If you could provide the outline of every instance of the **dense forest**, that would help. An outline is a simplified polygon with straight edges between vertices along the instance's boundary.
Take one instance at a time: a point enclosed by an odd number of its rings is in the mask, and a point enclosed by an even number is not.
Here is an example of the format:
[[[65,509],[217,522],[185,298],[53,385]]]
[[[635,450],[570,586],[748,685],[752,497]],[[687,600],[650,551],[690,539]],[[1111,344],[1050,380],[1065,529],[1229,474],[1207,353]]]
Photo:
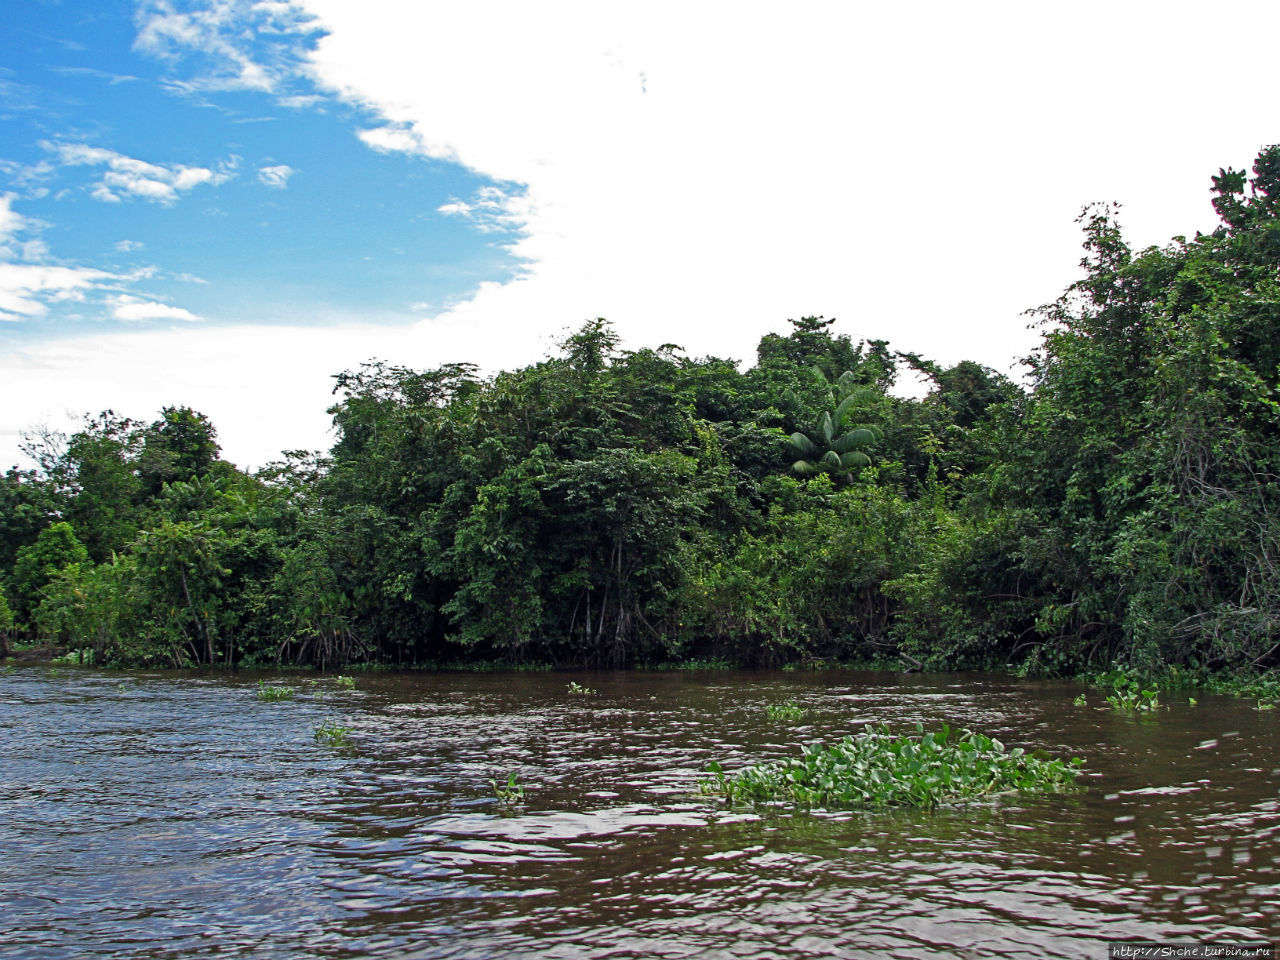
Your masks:
[[[1035,314],[1043,334],[1023,386],[971,361],[945,367],[876,339],[855,343],[820,316],[791,320],[789,333],[764,336],[749,370],[717,357],[690,358],[674,344],[627,352],[605,320],[587,322],[541,363],[488,377],[462,362],[420,372],[377,362],[337,375],[332,411],[337,440],[327,455],[293,453],[251,476],[220,459],[214,424],[179,405],[147,424],[103,412],[69,437],[41,431],[26,438],[34,470],[9,469],[0,486],[0,641],[44,641],[92,652],[97,663],[247,665],[493,661],[627,666],[715,658],[753,666],[823,660],[893,660],[935,668],[1015,664],[1044,675],[1115,663],[1247,674],[1280,662],[1280,231],[1280,147],[1265,149],[1249,174],[1228,169],[1212,179],[1218,229],[1136,252],[1125,243],[1112,207],[1085,211],[1084,278]],[[894,396],[895,377],[909,368],[932,383],[922,400]]]

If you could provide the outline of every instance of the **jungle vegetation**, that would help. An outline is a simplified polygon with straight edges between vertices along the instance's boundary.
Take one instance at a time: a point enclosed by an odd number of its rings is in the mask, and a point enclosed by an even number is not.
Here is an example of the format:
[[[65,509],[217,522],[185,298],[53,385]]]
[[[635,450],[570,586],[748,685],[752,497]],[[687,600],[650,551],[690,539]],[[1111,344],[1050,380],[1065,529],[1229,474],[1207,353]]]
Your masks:
[[[104,412],[67,437],[43,431],[26,437],[34,469],[10,469],[0,480],[0,640],[47,640],[116,664],[418,663],[467,660],[618,666],[714,658],[749,665],[894,658],[932,668],[1015,663],[1044,674],[1116,665],[1242,674],[1274,666],[1280,658],[1280,147],[1267,148],[1248,173],[1227,168],[1212,179],[1218,229],[1136,252],[1124,241],[1114,208],[1093,206],[1084,212],[1084,278],[1035,314],[1043,332],[1024,386],[972,361],[945,367],[875,339],[855,343],[820,316],[789,321],[789,332],[764,336],[749,370],[724,357],[688,357],[675,345],[624,351],[606,320],[587,321],[544,361],[488,377],[463,362],[423,371],[370,362],[335,377],[334,446],[326,453],[294,452],[251,476],[220,459],[215,428],[201,413],[175,405],[147,424]],[[903,399],[890,391],[901,368],[921,371],[933,386],[923,399]]]

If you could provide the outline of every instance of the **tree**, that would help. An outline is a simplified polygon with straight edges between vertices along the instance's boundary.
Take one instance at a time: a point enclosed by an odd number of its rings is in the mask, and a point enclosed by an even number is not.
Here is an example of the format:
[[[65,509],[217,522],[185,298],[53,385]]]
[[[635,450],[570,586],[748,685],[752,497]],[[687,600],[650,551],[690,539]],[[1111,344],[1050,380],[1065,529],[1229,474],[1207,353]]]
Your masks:
[[[189,480],[207,475],[218,458],[219,447],[216,441],[216,430],[207,417],[187,407],[163,407],[161,418],[148,426],[143,432],[138,464],[144,495],[151,497],[158,495],[165,483]]]
[[[791,449],[801,458],[792,463],[792,469],[798,476],[809,477],[824,473],[841,482],[849,482],[855,472],[871,465],[871,459],[862,449],[882,438],[883,432],[875,425],[851,426],[850,421],[853,415],[876,401],[880,395],[874,387],[858,386],[854,373],[846,371],[830,389],[834,408],[821,412],[809,435],[797,431],[790,437]]]
[[[43,597],[44,589],[65,567],[86,562],[89,554],[76,536],[71,524],[63,521],[53,524],[41,532],[34,543],[19,550],[10,583],[13,593],[15,612],[22,622],[30,622]]]

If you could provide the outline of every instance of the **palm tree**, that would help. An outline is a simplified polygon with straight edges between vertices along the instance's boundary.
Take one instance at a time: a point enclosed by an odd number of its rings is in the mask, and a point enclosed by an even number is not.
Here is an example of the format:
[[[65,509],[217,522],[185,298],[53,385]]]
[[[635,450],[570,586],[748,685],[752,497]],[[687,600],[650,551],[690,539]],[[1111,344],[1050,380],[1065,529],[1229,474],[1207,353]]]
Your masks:
[[[872,464],[871,458],[862,449],[883,437],[883,431],[873,425],[850,426],[848,422],[853,411],[866,406],[881,396],[873,386],[859,386],[851,372],[846,371],[832,388],[833,410],[824,410],[819,416],[809,436],[798,431],[790,436],[791,449],[800,457],[792,465],[793,472],[805,478],[826,472],[837,480],[849,480],[854,472]]]

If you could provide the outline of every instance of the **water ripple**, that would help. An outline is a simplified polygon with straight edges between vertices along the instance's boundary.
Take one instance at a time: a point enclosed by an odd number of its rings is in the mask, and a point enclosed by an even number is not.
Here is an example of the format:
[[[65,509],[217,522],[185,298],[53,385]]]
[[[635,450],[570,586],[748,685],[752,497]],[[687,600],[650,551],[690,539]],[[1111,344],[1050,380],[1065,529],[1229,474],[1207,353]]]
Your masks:
[[[1033,957],[1102,955],[1104,940],[1275,936],[1280,852],[1279,745],[1257,712],[1235,701],[1205,696],[1196,710],[1174,706],[1150,722],[1071,705],[1077,688],[1001,677],[908,677],[886,674],[605,674],[585,678],[595,696],[571,696],[559,675],[363,677],[354,691],[290,680],[302,693],[291,702],[262,703],[253,680],[207,675],[111,674],[26,667],[0,679],[0,861],[1,955],[33,960],[98,957],[483,958],[796,957]],[[833,738],[879,722],[977,728],[1015,744],[1087,757],[1088,787],[1079,794],[1008,800],[959,810],[797,816],[722,809],[696,796],[696,779],[711,758],[732,767],[793,754],[801,742]],[[525,788],[525,804],[504,807],[488,784],[514,773]],[[809,714],[794,725],[767,721],[765,705],[794,698]],[[325,747],[312,733],[326,719],[350,728],[349,747]]]

